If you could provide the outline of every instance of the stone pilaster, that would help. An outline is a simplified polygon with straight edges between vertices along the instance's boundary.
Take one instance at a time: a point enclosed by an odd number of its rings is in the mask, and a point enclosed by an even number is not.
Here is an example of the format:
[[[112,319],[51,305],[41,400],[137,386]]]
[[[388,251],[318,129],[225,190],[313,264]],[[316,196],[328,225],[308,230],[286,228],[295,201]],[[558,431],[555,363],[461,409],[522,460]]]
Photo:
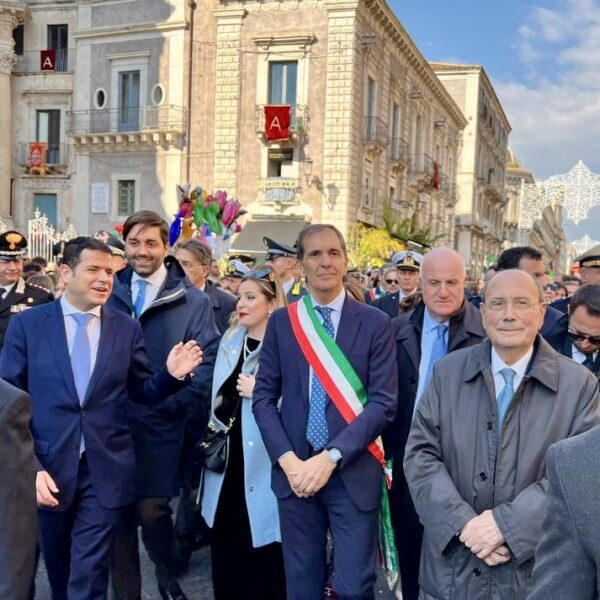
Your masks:
[[[323,182],[336,181],[336,190],[326,189],[327,194],[335,193],[335,205],[328,201],[326,196],[323,201],[320,222],[335,223],[346,236],[350,227],[355,221],[361,192],[356,175],[360,171],[356,149],[360,141],[360,130],[362,121],[360,113],[360,100],[362,92],[359,77],[360,59],[357,49],[357,19],[358,1],[339,2],[338,0],[326,0],[324,4],[328,15],[328,45],[323,160]]]
[[[239,153],[239,139],[241,76],[241,42],[242,24],[246,11],[242,9],[223,9],[215,11],[217,22],[216,76],[214,93],[215,101],[214,152],[213,180],[215,189],[224,188],[232,197],[238,193],[237,184]]]

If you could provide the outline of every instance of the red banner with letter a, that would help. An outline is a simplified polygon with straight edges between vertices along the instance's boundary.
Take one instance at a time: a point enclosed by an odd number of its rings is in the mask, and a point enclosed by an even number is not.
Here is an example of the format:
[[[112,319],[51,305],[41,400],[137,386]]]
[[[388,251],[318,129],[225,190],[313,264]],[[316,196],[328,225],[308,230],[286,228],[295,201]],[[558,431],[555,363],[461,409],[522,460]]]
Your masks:
[[[54,71],[56,63],[56,50],[42,50],[40,53],[40,70],[45,71]]]
[[[264,109],[265,117],[265,134],[268,141],[276,141],[289,139],[290,116],[291,111],[289,105],[265,105]]]

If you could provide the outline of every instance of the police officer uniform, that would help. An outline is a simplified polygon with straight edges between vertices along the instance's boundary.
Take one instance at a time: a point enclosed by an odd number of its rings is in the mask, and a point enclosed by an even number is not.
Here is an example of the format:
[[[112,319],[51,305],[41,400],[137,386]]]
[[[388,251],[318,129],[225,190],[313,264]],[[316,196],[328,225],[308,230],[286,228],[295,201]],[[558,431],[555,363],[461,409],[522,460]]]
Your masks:
[[[264,261],[267,263],[280,257],[288,257],[297,259],[297,249],[295,245],[293,246],[286,244],[277,242],[271,238],[264,236],[263,241],[268,250]],[[282,282],[288,303],[295,302],[306,294],[306,291],[299,280],[292,280],[289,282]]]
[[[397,267],[398,271],[407,270],[419,272],[424,256],[417,252],[411,251],[401,251],[396,253],[392,256],[391,263]],[[401,289],[393,294],[386,295],[374,301],[372,304],[389,315],[392,319],[399,316],[400,312],[400,303],[406,295]]]
[[[0,287],[0,349],[2,348],[7,327],[12,315],[17,314],[34,306],[52,301],[54,296],[46,289],[26,283],[20,276],[17,281]],[[22,265],[22,260],[26,253],[27,241],[23,235],[16,231],[8,231],[0,235],[0,261],[17,261]]]

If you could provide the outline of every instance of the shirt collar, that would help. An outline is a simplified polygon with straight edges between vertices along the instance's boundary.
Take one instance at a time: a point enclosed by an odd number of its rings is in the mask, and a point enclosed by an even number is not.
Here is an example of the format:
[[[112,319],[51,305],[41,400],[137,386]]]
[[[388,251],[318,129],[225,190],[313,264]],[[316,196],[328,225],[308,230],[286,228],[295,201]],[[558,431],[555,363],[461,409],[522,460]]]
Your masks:
[[[87,311],[82,311],[76,308],[66,300],[66,294],[62,294],[60,298],[60,302],[62,311],[64,316],[74,314],[78,314],[84,312],[99,317],[101,316],[101,305],[98,305]]]
[[[523,378],[524,376],[533,353],[534,349],[533,344],[528,352],[524,356],[511,366],[508,366],[498,355],[493,346],[491,352],[491,365],[492,373],[495,377],[503,368],[509,368],[514,370],[519,378]]]
[[[161,287],[167,275],[167,270],[164,263],[153,273],[147,277],[141,277],[135,272],[133,273],[131,282],[133,283],[138,281],[143,280],[158,288]]]
[[[449,320],[440,323],[433,318],[427,307],[425,307],[424,314],[423,326],[423,330],[425,333],[429,333],[436,329],[437,325],[446,325],[448,328]]]
[[[331,302],[325,306],[330,308],[334,311],[341,313],[345,299],[346,292],[343,288],[339,295]],[[311,299],[313,307],[322,306],[318,304],[311,294]]]

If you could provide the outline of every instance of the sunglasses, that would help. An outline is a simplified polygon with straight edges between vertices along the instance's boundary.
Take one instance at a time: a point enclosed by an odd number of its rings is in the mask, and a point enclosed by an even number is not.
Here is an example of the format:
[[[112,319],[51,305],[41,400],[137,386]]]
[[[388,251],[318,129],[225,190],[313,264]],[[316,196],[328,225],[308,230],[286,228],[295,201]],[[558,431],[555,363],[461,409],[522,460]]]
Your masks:
[[[394,284],[398,284],[400,283],[399,280],[391,279],[385,279],[385,282],[389,285]]]
[[[248,271],[242,276],[242,280],[251,279],[249,278],[256,279],[267,279],[272,282],[274,281],[273,270],[267,267],[265,267],[260,269]]]
[[[569,330],[568,333],[570,337],[573,342],[577,342],[588,341],[591,345],[596,346],[600,346],[600,336],[592,336],[583,334]]]

